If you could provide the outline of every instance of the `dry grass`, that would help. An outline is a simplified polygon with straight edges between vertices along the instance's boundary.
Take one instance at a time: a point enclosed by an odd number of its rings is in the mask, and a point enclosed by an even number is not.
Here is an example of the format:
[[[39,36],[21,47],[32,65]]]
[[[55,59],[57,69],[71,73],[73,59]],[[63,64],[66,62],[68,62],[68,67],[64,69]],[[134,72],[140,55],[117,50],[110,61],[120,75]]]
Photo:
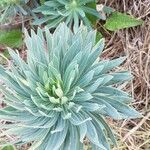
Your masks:
[[[106,49],[102,57],[109,58],[114,58],[123,55],[127,55],[127,60],[125,64],[117,69],[128,69],[133,73],[134,79],[131,83],[123,87],[127,92],[131,93],[135,100],[133,103],[133,106],[142,113],[144,117],[140,119],[131,120],[127,120],[120,122],[109,121],[109,122],[117,133],[120,140],[118,140],[119,146],[118,150],[150,150],[150,1],[148,0],[106,0],[102,2],[112,7],[121,12],[125,12],[135,17],[140,18],[144,20],[143,26],[130,29],[123,30],[113,33],[108,34],[106,41]],[[100,0],[100,4],[102,1]]]

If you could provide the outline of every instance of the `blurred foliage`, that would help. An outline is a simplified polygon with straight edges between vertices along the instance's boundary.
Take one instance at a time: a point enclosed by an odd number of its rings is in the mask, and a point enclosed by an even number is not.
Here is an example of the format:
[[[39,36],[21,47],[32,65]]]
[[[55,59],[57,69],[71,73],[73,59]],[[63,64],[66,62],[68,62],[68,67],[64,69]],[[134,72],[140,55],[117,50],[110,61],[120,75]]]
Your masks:
[[[105,28],[111,31],[115,31],[121,29],[132,27],[137,26],[142,24],[144,22],[141,20],[139,20],[129,15],[124,14],[119,12],[113,12],[112,15],[110,15],[106,21]]]
[[[9,145],[11,146],[6,146],[3,148],[1,149],[4,150],[15,150],[13,146]]]
[[[22,37],[22,33],[20,29],[13,29],[15,30],[4,31],[0,30],[0,45],[2,45],[13,48],[19,48],[22,44],[23,42]]]
[[[0,64],[5,65],[3,64],[7,64],[7,60],[5,58],[9,59],[10,57],[9,52],[8,54],[8,50],[4,50],[2,53],[3,57],[0,57]]]
[[[92,25],[95,25],[97,20],[97,17],[90,14],[86,14],[88,19],[89,19]],[[96,3],[94,2],[90,2],[92,3],[85,4],[90,8],[96,9]]]
[[[38,4],[36,0],[31,0],[33,1],[29,0],[0,0],[0,23],[4,24],[5,23],[11,23],[15,21],[17,16],[19,16],[19,20],[20,18],[23,22],[23,17],[32,16],[36,17],[33,12],[32,9],[38,6]]]

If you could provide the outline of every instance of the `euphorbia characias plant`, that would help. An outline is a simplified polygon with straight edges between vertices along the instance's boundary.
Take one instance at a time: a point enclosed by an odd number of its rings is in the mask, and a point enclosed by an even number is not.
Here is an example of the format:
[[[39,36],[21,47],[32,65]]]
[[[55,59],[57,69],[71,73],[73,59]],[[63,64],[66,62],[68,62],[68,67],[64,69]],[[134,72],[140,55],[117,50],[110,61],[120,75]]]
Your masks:
[[[38,19],[36,18],[34,22],[35,25],[40,25],[44,23],[46,23],[46,26],[49,28],[56,28],[61,22],[65,22],[68,26],[77,28],[81,22],[82,21],[84,25],[85,25],[89,28],[92,28],[93,24],[95,24],[97,19],[104,19],[102,15],[96,10],[96,0],[58,0],[52,1],[54,0],[47,0],[43,5],[38,7],[34,10],[33,11],[37,13],[42,13],[44,16],[42,18]]]
[[[11,143],[18,145],[22,145],[30,142],[32,143],[31,150],[83,150],[84,140],[87,138],[91,145],[93,150],[110,150],[110,145],[112,144],[116,145],[116,139],[109,125],[105,120],[106,117],[110,117],[117,120],[127,118],[136,118],[142,116],[135,110],[127,105],[133,100],[127,93],[113,86],[122,83],[131,79],[132,77],[128,71],[116,72],[110,72],[113,68],[118,66],[126,59],[122,57],[112,60],[101,60],[99,57],[104,47],[104,38],[97,43],[96,42],[96,31],[88,31],[86,27],[81,27],[74,33],[64,24],[60,24],[52,35],[47,28],[45,31],[43,36],[43,29],[38,29],[36,34],[32,29],[30,37],[27,31],[25,31],[25,41],[27,48],[27,60],[25,61],[15,52],[12,50],[8,50],[13,59],[13,63],[9,70],[1,66],[0,67],[0,77],[4,83],[0,87],[1,91],[4,95],[4,102],[7,104],[6,107],[0,110],[0,118],[13,123],[2,125],[0,125],[1,129],[5,129],[0,136],[8,135],[12,135],[17,137],[15,142]]]
[[[38,6],[37,2],[35,1],[37,0],[28,1],[30,0],[0,0],[0,23],[4,24],[4,23],[8,22],[7,23],[15,20],[15,17],[21,16],[21,17],[25,16],[29,16],[30,15],[35,16],[33,12],[32,11],[33,6]],[[28,6],[30,1],[31,4],[32,2],[32,7]],[[22,17],[21,19],[23,19]]]

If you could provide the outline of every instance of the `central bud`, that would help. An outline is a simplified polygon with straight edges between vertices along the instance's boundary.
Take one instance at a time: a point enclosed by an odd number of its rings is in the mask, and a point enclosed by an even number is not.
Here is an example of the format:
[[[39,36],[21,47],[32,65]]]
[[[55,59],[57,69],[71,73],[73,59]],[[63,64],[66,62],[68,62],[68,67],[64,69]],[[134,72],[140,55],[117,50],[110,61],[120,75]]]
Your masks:
[[[52,82],[47,82],[47,84],[45,86],[46,91],[48,95],[50,102],[54,104],[61,104],[61,105],[66,103],[68,100],[69,99],[65,96],[64,95],[61,85],[61,82],[57,80],[58,81],[52,81],[54,82],[50,81]]]
[[[69,4],[64,7],[68,10],[75,10],[77,8],[77,4],[76,0],[74,0]]]

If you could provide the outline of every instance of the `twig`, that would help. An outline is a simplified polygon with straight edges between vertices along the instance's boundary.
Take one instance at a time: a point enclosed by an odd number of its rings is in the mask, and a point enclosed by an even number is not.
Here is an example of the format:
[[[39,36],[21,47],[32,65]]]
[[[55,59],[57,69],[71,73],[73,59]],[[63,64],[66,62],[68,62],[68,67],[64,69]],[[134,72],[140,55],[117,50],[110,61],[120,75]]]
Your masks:
[[[138,126],[136,126],[125,135],[123,139],[123,141],[124,143],[126,139],[132,134],[140,128],[147,119],[149,119],[150,115],[150,112],[144,117],[143,118],[137,125]]]

